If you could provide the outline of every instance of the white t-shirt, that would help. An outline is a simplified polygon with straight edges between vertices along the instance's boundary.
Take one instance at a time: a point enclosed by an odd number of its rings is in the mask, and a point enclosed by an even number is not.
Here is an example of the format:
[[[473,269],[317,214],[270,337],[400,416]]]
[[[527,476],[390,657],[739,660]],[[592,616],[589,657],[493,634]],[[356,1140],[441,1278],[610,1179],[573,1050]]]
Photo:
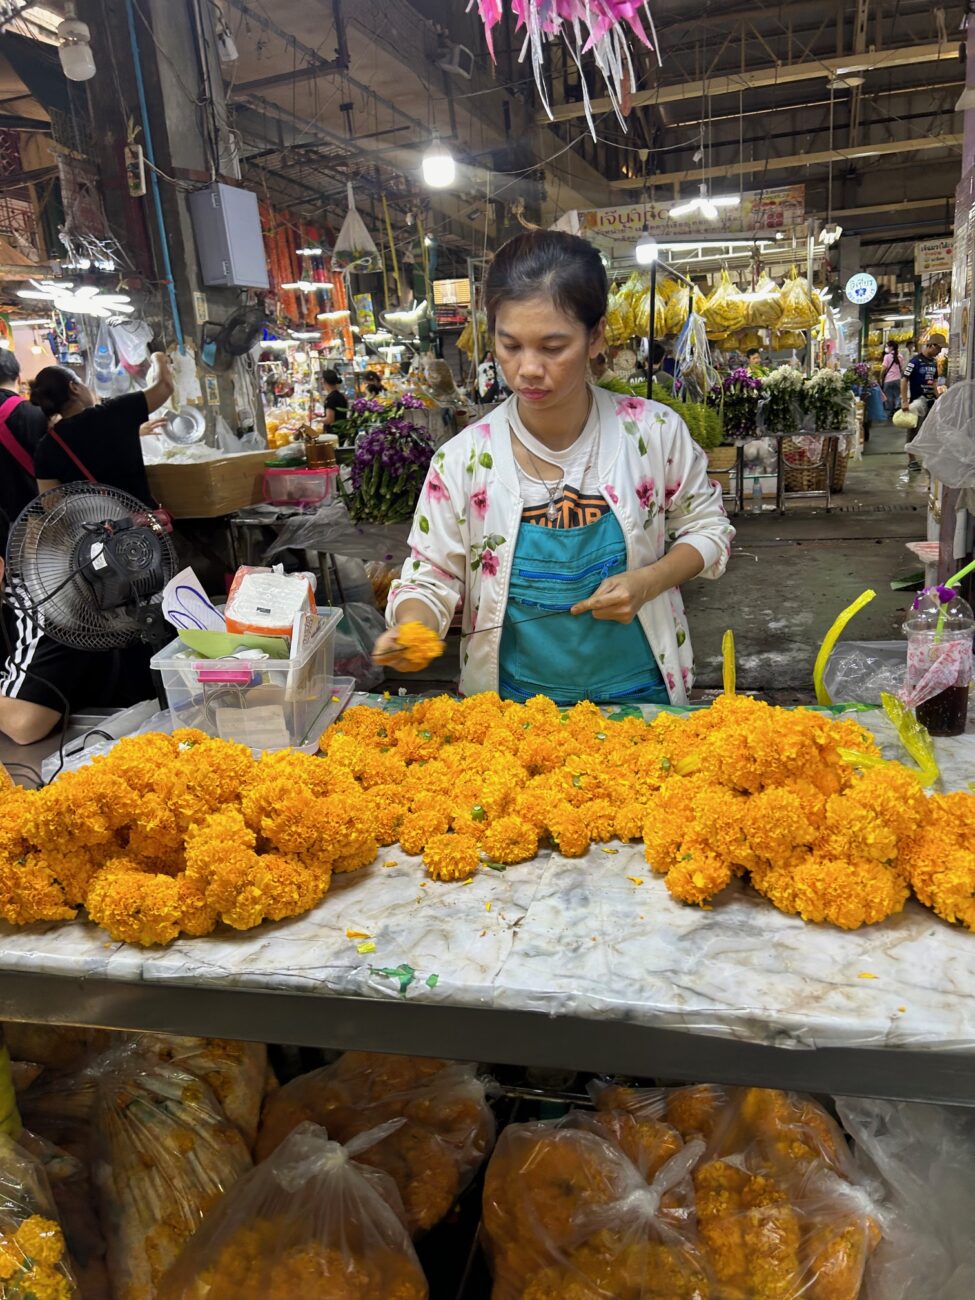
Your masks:
[[[585,520],[574,517],[581,502],[606,504],[599,489],[598,474],[599,418],[595,402],[584,427],[574,443],[564,450],[554,451],[533,436],[526,428],[518,412],[516,399],[512,398],[509,405],[508,418],[510,426],[517,438],[541,467],[557,466],[562,476],[556,487],[556,480],[550,478],[547,483],[539,476],[525,471],[515,458],[522,498],[527,517],[535,515],[538,507],[548,507],[551,498],[559,508],[561,516],[571,503],[570,515],[561,526],[574,526]],[[554,499],[549,496],[553,486],[555,490]]]

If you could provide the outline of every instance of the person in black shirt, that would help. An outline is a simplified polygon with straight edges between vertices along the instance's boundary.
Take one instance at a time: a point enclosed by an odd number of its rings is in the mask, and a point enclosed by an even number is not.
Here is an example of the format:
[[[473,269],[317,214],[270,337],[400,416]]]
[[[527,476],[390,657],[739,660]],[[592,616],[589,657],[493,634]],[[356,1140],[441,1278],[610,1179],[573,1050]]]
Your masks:
[[[324,422],[326,427],[346,419],[348,414],[348,404],[347,399],[340,386],[340,377],[334,369],[328,369],[323,372],[322,377],[326,392],[324,418]]]
[[[154,355],[158,376],[155,383],[145,390],[97,404],[93,394],[70,370],[55,365],[42,369],[31,384],[31,401],[52,421],[56,420],[38,447],[35,462],[39,491],[62,484],[87,478],[116,488],[147,504],[153,504],[142,455],[140,436],[152,413],[173,395],[174,386],[170,364],[164,353]]]
[[[11,349],[0,349],[0,409],[16,400],[17,404],[10,406],[3,422],[7,432],[24,454],[19,455],[7,445],[7,439],[0,429],[0,508],[12,523],[37,494],[36,475],[27,466],[33,464],[38,446],[47,431],[47,421],[42,412],[21,397],[17,391],[17,382],[20,376],[20,363]]]
[[[88,653],[60,644],[43,630],[43,609],[32,609],[23,589],[6,584],[0,618],[6,661],[0,674],[0,730],[17,744],[30,744],[42,739],[63,720],[64,712],[88,705],[123,707],[152,696],[148,646],[136,645],[114,652]],[[149,389],[97,405],[89,389],[65,368],[54,366],[41,370],[31,385],[31,399],[42,418],[60,417],[42,438],[34,455],[38,489],[42,491],[88,478],[116,488],[152,505],[139,436],[151,413],[167,400],[174,388],[168,359],[157,353],[158,379]]]

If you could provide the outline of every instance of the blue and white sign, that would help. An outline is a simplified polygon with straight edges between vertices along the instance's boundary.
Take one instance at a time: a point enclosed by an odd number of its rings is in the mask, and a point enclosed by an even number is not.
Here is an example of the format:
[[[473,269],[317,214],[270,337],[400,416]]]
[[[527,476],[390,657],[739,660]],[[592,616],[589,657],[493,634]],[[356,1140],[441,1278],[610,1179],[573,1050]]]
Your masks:
[[[878,287],[876,279],[870,274],[865,272],[861,272],[853,275],[847,282],[845,288],[845,294],[849,301],[859,306],[864,305],[872,301],[876,295]]]

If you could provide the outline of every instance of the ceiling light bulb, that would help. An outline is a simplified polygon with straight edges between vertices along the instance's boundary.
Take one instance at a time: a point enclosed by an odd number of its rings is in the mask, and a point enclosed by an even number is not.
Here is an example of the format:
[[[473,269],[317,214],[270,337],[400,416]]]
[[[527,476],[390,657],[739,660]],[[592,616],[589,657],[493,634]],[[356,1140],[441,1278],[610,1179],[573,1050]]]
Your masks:
[[[734,195],[724,195],[720,196],[712,196],[710,202],[717,207],[737,207],[740,203],[740,196]]]
[[[698,203],[697,199],[691,199],[670,209],[669,215],[674,218],[685,216],[696,210]]]
[[[658,259],[658,247],[656,241],[649,232],[647,224],[644,223],[642,234],[635,247],[635,258],[639,265],[651,265]]]
[[[79,82],[89,80],[95,75],[96,69],[90,43],[90,29],[85,23],[73,18],[69,18],[59,24],[57,31],[59,42],[59,58],[65,78]]]
[[[700,201],[699,205],[703,215],[709,220],[716,220],[719,214],[718,209],[710,199],[705,198]]]
[[[304,247],[296,249],[296,255],[301,256],[321,256],[323,253],[323,247]]]
[[[434,133],[431,145],[422,158],[422,171],[424,182],[432,188],[446,188],[453,184],[456,174],[456,165],[452,154],[440,140],[438,133]]]
[[[832,222],[824,225],[820,233],[820,241],[823,245],[828,247],[836,243],[842,235],[843,229],[838,223]]]

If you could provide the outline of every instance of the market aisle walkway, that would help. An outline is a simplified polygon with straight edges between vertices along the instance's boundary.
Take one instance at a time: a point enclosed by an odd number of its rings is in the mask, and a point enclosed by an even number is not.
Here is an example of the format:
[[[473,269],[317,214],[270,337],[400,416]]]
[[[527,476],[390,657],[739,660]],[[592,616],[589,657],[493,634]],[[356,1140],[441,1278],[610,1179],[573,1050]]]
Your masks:
[[[698,668],[698,685],[707,689],[721,686],[720,642],[725,628],[734,628],[738,653],[738,681],[741,688],[810,695],[813,663],[820,641],[838,612],[869,586],[878,597],[857,618],[850,631],[856,639],[873,640],[897,638],[910,595],[890,590],[890,581],[919,567],[904,543],[925,538],[928,477],[925,473],[907,473],[902,432],[889,425],[874,426],[862,460],[850,466],[845,491],[835,499],[830,515],[814,503],[796,503],[783,518],[769,510],[760,517],[746,514],[735,520],[739,535],[727,576],[718,583],[694,583],[685,592]]]

